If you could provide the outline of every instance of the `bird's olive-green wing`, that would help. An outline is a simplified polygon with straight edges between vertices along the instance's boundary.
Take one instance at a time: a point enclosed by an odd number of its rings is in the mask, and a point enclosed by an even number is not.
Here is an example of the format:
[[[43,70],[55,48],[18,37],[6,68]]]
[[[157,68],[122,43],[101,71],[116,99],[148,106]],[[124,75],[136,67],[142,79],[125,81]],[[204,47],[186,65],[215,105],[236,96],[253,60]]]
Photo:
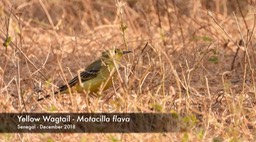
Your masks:
[[[90,65],[82,72],[81,71],[80,76],[81,82],[82,82],[95,78],[100,70],[102,65],[102,61],[101,60],[97,60]],[[62,92],[68,89],[68,86],[71,87],[72,87],[78,83],[79,83],[79,79],[77,75],[76,77],[75,77],[70,81],[69,81],[68,85],[62,85],[64,86],[59,87],[59,91],[57,91],[53,94],[58,94],[58,92]],[[47,95],[43,97],[38,99],[37,101],[40,101],[50,97],[50,95]]]
[[[102,61],[100,60],[96,60],[96,61],[89,65],[84,71],[80,73],[80,77],[81,81],[82,82],[95,78],[100,70],[102,63]],[[68,85],[64,85],[60,87],[59,88],[59,92],[66,91],[64,90],[68,89],[68,86],[71,87],[75,86],[78,82],[79,84],[79,77],[77,76],[75,77],[71,80],[69,81]]]

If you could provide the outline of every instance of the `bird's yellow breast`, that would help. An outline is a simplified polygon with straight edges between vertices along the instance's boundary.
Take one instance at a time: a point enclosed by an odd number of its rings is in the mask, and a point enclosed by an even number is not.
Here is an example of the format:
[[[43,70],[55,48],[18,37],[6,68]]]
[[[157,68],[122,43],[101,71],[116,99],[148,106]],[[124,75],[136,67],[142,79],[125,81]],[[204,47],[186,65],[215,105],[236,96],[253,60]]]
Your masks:
[[[114,65],[110,65],[112,66],[102,66],[101,70],[99,72],[95,78],[91,79],[81,83],[81,84],[79,83],[72,88],[73,91],[73,89],[80,93],[81,92],[92,92],[96,93],[96,92],[105,90],[111,86],[112,86],[112,78],[116,76],[115,74],[115,70],[116,70]]]

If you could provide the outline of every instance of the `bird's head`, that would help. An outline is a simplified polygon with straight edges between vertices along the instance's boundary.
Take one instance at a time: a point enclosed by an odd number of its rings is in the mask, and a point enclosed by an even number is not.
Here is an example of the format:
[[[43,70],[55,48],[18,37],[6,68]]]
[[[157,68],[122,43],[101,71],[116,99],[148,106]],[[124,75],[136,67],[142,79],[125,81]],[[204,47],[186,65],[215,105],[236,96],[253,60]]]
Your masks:
[[[105,59],[114,59],[112,60],[120,61],[123,55],[126,54],[131,53],[131,51],[124,51],[120,49],[110,49],[110,50],[103,52],[102,53],[102,58]]]

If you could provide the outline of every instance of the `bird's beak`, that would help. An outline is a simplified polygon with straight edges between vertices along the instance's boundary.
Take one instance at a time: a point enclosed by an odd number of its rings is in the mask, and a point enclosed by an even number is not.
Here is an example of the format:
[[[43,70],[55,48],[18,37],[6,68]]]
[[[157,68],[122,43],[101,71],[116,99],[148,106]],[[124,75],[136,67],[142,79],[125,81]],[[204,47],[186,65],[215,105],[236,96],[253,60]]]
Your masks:
[[[131,51],[123,51],[123,54],[127,54],[133,52]]]

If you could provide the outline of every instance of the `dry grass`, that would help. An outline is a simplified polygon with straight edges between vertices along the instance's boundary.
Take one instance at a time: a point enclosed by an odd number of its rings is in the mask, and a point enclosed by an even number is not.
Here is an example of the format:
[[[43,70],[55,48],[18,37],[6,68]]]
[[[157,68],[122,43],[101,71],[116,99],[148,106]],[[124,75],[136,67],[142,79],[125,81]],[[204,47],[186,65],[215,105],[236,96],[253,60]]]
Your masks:
[[[252,1],[248,4],[246,0],[225,0],[220,2],[212,0],[190,1],[183,2],[179,0],[159,0],[145,1],[127,0],[126,3],[116,1],[82,0],[71,1],[53,0],[2,0],[0,4],[1,32],[0,36],[3,42],[10,35],[13,43],[7,47],[1,46],[0,53],[0,100],[1,112],[174,112],[196,117],[198,122],[191,130],[185,133],[145,134],[4,134],[0,136],[2,141],[127,141],[254,141],[256,136],[256,101],[255,70],[256,66],[255,45],[255,15]],[[130,49],[134,53],[125,57],[120,73],[122,78],[115,81],[114,87],[105,91],[103,97],[98,98],[76,93],[53,97],[42,102],[35,101],[39,96],[51,93],[60,85],[75,76],[78,70],[82,69],[99,56],[101,52],[114,46],[123,49]],[[37,90],[43,90],[40,94]],[[148,41],[148,46],[144,47]]]

